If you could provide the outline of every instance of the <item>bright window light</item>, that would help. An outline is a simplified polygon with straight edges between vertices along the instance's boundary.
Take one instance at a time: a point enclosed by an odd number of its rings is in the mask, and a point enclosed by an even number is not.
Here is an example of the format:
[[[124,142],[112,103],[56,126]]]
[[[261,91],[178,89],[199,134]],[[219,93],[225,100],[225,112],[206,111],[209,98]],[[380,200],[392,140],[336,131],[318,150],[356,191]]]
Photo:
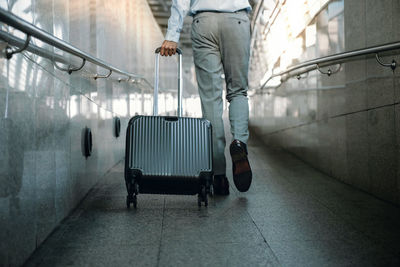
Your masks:
[[[317,32],[316,28],[316,24],[312,24],[307,27],[306,28],[306,46],[307,48],[312,46],[316,44],[316,36]]]

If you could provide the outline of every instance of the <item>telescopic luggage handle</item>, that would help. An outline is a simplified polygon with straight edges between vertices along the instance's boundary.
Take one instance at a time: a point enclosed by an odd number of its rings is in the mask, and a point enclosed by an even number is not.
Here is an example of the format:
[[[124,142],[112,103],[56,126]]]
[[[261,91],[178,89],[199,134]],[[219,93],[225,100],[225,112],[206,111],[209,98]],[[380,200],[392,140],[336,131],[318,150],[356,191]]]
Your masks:
[[[154,92],[154,98],[153,111],[153,115],[156,116],[158,115],[158,102],[159,80],[159,59],[160,55],[161,47],[160,47],[155,50],[156,57],[155,58],[155,71]],[[182,74],[182,52],[180,48],[177,48],[176,51],[179,57],[178,72],[178,107],[177,116],[180,117],[182,116],[182,81],[183,83]]]

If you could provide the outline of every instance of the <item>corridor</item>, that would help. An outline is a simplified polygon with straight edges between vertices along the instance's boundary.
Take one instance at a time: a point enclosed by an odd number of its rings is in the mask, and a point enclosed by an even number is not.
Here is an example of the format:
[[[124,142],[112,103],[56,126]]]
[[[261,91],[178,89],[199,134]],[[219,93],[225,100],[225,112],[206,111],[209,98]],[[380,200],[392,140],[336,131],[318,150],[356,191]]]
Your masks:
[[[400,266],[400,26],[400,0],[254,0],[218,1],[192,1],[188,14],[176,14],[178,4],[170,0],[0,0],[0,267],[41,266],[94,266],[213,266],[305,266]],[[159,179],[153,192],[199,189],[197,181],[192,188],[188,182],[198,175],[223,175],[223,127],[218,118],[223,113],[227,150],[233,138],[246,143],[248,129],[250,133],[248,153],[254,179],[249,191],[241,194],[233,184],[230,153],[226,150],[227,167],[226,174],[230,182],[230,196],[209,196],[209,206],[198,208],[197,196],[155,195],[138,194],[138,208],[127,209],[124,158],[128,155],[130,177],[149,177],[148,184]],[[236,174],[247,189],[250,170],[244,162],[246,156],[236,141]],[[214,38],[210,25],[216,26],[229,41],[223,43]],[[170,54],[178,48],[179,56],[157,58],[166,45]],[[137,115],[152,118],[142,124],[130,124]],[[226,17],[226,29],[208,18]],[[203,124],[178,123],[207,117]],[[161,116],[166,124],[155,124],[152,116]],[[139,192],[146,192],[146,184],[141,183]],[[207,45],[209,32],[215,44]],[[226,190],[221,182],[220,194]]]
[[[196,196],[138,195],[138,209],[127,210],[125,203],[126,191],[123,179],[123,163],[119,162],[100,181],[71,215],[67,217],[28,261],[25,266],[400,266],[400,235],[397,228],[400,224],[400,209],[320,173],[284,151],[273,149],[263,149],[254,138],[250,144],[250,159],[254,172],[253,184],[248,193],[238,193],[231,180],[230,197],[211,197],[209,207],[198,208]]]

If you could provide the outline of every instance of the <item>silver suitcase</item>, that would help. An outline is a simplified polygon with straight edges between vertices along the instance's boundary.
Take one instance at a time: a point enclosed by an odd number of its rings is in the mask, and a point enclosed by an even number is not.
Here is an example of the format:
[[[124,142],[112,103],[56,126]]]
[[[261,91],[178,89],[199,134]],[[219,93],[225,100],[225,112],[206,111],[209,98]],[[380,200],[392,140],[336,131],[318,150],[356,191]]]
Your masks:
[[[128,195],[126,201],[128,209],[132,203],[136,209],[137,203],[137,197],[138,193],[161,194],[198,195],[198,205],[208,205],[208,196],[212,191],[213,168],[212,163],[212,130],[211,123],[204,119],[182,117],[182,54],[180,49],[176,50],[179,57],[178,74],[178,116],[158,116],[159,57],[160,47],[156,50],[155,69],[155,80],[153,116],[136,116],[130,119],[127,129],[126,135],[125,178]]]

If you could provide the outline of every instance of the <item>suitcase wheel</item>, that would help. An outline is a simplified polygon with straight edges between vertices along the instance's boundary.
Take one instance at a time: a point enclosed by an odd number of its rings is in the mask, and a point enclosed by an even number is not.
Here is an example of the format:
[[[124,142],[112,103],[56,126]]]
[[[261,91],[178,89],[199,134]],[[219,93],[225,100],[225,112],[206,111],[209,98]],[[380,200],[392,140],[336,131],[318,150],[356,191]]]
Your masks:
[[[126,201],[127,207],[129,210],[131,203],[133,203],[133,207],[136,208],[137,208],[137,195],[132,195],[134,196],[129,197],[131,196],[127,196]]]
[[[137,183],[134,183],[133,185],[130,183],[128,183],[128,195],[126,199],[126,204],[128,209],[130,208],[130,204],[133,203],[133,207],[136,208],[137,208],[137,195],[139,192],[139,187]]]
[[[212,184],[209,188],[209,194],[212,198],[214,195],[214,191],[213,186]]]
[[[200,208],[203,201],[206,208],[208,205],[208,198],[207,191],[205,186],[202,186],[201,189],[200,193],[198,195],[198,205]]]

